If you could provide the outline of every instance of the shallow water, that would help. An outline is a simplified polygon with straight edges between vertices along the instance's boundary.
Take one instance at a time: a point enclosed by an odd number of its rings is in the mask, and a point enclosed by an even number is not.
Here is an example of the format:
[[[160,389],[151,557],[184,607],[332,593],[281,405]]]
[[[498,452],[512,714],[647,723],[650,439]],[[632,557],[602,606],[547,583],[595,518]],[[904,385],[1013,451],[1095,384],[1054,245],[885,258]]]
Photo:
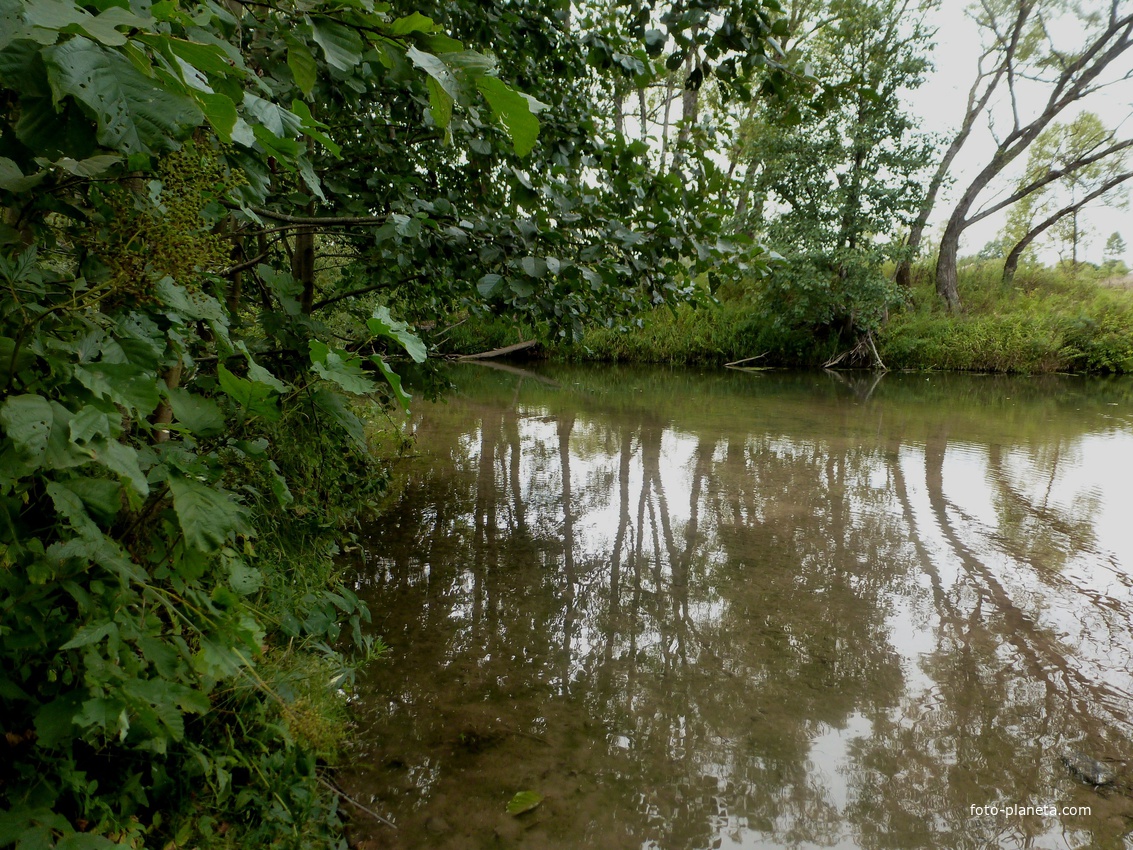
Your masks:
[[[399,824],[397,832],[359,817],[355,832],[371,848],[706,848],[1133,847],[1133,381],[1023,378],[541,367],[529,373],[471,365],[453,370],[458,390],[439,405],[421,405],[411,427],[418,441],[401,500],[365,537],[356,581],[391,652],[363,675],[357,711],[360,742],[340,780],[352,795]],[[1062,758],[1074,751],[1115,770],[1116,783],[1095,789],[1069,770]],[[544,795],[540,806],[518,817],[505,813],[508,800],[522,790]]]

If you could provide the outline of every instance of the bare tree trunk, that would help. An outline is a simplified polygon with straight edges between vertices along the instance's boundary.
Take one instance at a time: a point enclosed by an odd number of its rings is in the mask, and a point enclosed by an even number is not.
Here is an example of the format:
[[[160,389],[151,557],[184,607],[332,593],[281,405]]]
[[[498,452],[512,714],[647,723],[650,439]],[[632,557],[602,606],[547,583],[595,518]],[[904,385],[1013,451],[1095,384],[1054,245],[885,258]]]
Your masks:
[[[640,121],[640,135],[643,140],[648,136],[647,130],[648,114],[644,86],[637,90]],[[663,161],[663,153],[662,155],[662,163]]]
[[[992,72],[979,72],[968,93],[966,111],[959,130],[947,148],[930,181],[919,211],[908,236],[906,254],[897,267],[895,279],[899,286],[909,288],[911,284],[911,264],[918,254],[928,220],[934,208],[937,197],[956,157],[968,139],[979,115],[983,112],[1006,72],[1008,65],[1012,60],[1023,21],[1017,18],[1013,33],[1013,39],[1006,47],[1003,59]],[[986,79],[986,84],[981,93],[980,88]]]
[[[164,398],[160,403],[151,418],[151,423],[157,426],[153,434],[153,440],[158,443],[168,441],[171,435],[167,427],[172,421],[173,417],[172,406],[168,398]],[[182,374],[183,366],[180,357],[174,365],[167,370],[162,376],[167,388],[173,390],[178,388]]]
[[[673,91],[675,84],[675,72],[670,72],[667,79],[663,105],[661,152],[659,170],[662,174],[666,169],[666,158],[668,150],[668,141],[670,122],[670,110],[673,97]]]
[[[950,311],[958,312],[962,309],[958,289],[958,279],[957,260],[959,240],[964,228],[963,217],[954,214],[942,238],[936,269],[936,289],[938,294],[945,302]]]

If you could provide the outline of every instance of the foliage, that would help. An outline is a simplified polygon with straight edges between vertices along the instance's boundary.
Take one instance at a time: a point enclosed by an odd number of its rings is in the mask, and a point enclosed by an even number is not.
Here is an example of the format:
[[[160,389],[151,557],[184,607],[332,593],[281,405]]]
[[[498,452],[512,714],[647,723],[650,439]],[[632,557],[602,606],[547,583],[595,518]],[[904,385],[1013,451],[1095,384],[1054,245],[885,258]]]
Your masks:
[[[1067,124],[1054,122],[1036,138],[1030,149],[1026,168],[1019,180],[1019,187],[1042,181],[1049,173],[1058,172],[1064,175],[1027,194],[1009,209],[1004,235],[1009,250],[1029,236],[1034,227],[1057,211],[1068,210],[1049,230],[1060,254],[1069,255],[1076,263],[1082,246],[1089,242],[1092,234],[1088,225],[1080,219],[1077,202],[1121,177],[1126,167],[1126,151],[1120,150],[1098,160],[1081,165],[1113,142],[1113,134],[1094,113],[1084,112]],[[1119,187],[1115,185],[1101,196],[1102,202],[1112,206],[1123,206],[1128,203]]]
[[[961,291],[969,308],[962,317],[951,316],[935,296],[931,281],[931,262],[916,268],[916,284],[903,304],[890,310],[888,320],[873,334],[881,359],[891,369],[940,370],[1029,373],[1068,372],[1133,373],[1133,291],[1103,286],[1106,270],[1081,266],[1073,277],[1069,268],[1058,270],[1029,267],[1019,272],[1015,287],[1003,287],[996,261],[967,263],[961,267]],[[736,296],[700,309],[657,310],[645,317],[642,329],[589,329],[577,345],[559,346],[547,340],[549,356],[574,360],[716,365],[752,357],[747,367],[819,367],[846,348],[837,337],[816,335],[809,329],[794,329],[775,322],[773,314],[755,312],[749,300]],[[477,341],[466,331],[469,349],[476,349]]]
[[[900,304],[899,296],[891,280],[882,273],[880,260],[862,251],[844,250],[832,255],[803,254],[789,259],[755,287],[754,307],[763,324],[786,332],[801,330],[816,340],[834,339],[850,347],[860,338],[879,330],[890,309]]]
[[[207,844],[312,846],[335,842],[336,806],[319,785],[318,761],[331,757],[349,670],[336,648],[348,636],[365,655],[381,648],[364,630],[366,607],[335,579],[331,560],[359,514],[379,502],[388,480],[371,455],[368,429],[352,400],[410,403],[401,361],[424,361],[427,347],[405,320],[437,322],[453,310],[523,314],[549,332],[568,335],[596,317],[623,324],[639,308],[691,298],[698,276],[722,281],[765,266],[767,255],[747,238],[723,239],[727,176],[690,140],[680,174],[655,168],[647,144],[610,131],[598,100],[612,76],[652,78],[695,55],[686,86],[711,78],[737,94],[774,62],[775,0],[639,8],[618,43],[634,61],[609,63],[596,34],[571,27],[572,5],[560,2],[437,2],[423,14],[416,4],[319,0],[256,3],[0,0],[0,82],[5,107],[0,118],[0,559],[0,796],[0,844],[79,847]],[[782,72],[758,77],[783,91]]]
[[[658,168],[648,140],[627,138],[608,122],[607,96],[622,83],[649,87],[694,48],[718,60],[701,67],[729,77],[731,90],[742,91],[774,28],[774,2],[677,5],[651,11],[648,4],[617,6],[613,22],[591,3],[569,5],[557,0],[488,3],[450,0],[435,5],[435,17],[451,32],[499,56],[501,75],[536,93],[543,104],[539,142],[524,158],[500,144],[500,134],[480,111],[471,109],[453,117],[445,132],[453,145],[443,145],[440,131],[420,124],[414,102],[388,96],[397,79],[371,79],[315,89],[314,98],[327,105],[328,123],[343,146],[341,158],[322,153],[317,166],[334,206],[364,216],[388,210],[384,225],[340,230],[321,247],[352,257],[340,274],[319,280],[319,299],[346,312],[369,309],[374,299],[395,305],[414,322],[443,324],[449,315],[466,312],[519,315],[532,322],[548,322],[559,336],[575,335],[590,321],[624,324],[639,310],[691,297],[693,280],[704,272],[721,279],[764,268],[767,255],[748,238],[723,239],[728,179],[702,147],[688,144],[681,174]],[[718,5],[726,13],[709,27],[697,23]],[[359,117],[352,104],[361,97],[374,107]],[[409,89],[420,105],[427,99],[419,82]],[[338,126],[360,120],[363,133]]]
[[[751,109],[741,129],[743,145],[738,157],[746,174],[736,227],[762,237],[788,261],[756,287],[763,323],[824,336],[841,334],[847,343],[876,330],[894,295],[880,272],[883,264],[902,256],[898,228],[909,223],[919,207],[923,193],[920,177],[932,154],[928,138],[918,133],[902,102],[903,92],[919,86],[928,67],[929,32],[921,10],[910,10],[907,3],[842,0],[804,7],[823,23],[804,35],[804,17],[795,15],[798,31],[789,55],[809,64],[826,86],[822,96],[804,105],[771,102]]]
[[[327,846],[338,820],[336,804],[318,785],[317,761],[330,755],[335,737],[320,718],[333,713],[350,675],[335,647],[347,635],[365,654],[381,648],[362,628],[369,614],[353,593],[333,580],[329,562],[349,521],[383,490],[350,397],[386,392],[404,404],[409,398],[386,360],[393,352],[424,359],[421,341],[383,308],[373,310],[348,348],[302,308],[302,282],[267,263],[235,263],[252,273],[251,299],[232,270],[233,235],[262,220],[255,211],[281,190],[324,196],[310,153],[337,148],[302,97],[327,79],[394,75],[408,60],[424,73],[434,125],[481,98],[519,152],[531,148],[538,128],[527,99],[499,80],[490,59],[465,50],[422,16],[392,17],[387,7],[339,2],[240,7],[3,0],[0,65],[5,107],[0,120],[0,422],[0,796],[0,845],[83,847],[206,844]]]
[[[896,229],[917,211],[923,191],[919,178],[932,153],[928,139],[919,133],[902,102],[903,92],[919,87],[929,66],[930,34],[921,12],[910,14],[906,4],[885,0],[839,0],[810,11],[823,23],[807,35],[797,34],[791,53],[796,62],[806,62],[825,84],[821,96],[806,104],[771,102],[754,106],[743,127],[744,148],[738,156],[747,173],[743,206],[747,211],[738,224],[764,236],[775,250],[825,252],[866,247],[870,241],[893,242]],[[806,26],[800,16],[797,27]]]

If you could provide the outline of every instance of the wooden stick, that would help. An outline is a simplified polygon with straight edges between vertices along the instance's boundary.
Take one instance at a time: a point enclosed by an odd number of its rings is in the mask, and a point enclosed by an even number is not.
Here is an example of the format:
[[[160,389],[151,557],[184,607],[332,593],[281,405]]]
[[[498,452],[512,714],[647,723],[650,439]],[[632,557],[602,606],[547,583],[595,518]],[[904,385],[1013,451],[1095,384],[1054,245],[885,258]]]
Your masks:
[[[766,352],[752,357],[745,358],[725,364],[725,367],[733,367],[745,363],[760,359],[766,356],[768,352]]]
[[[518,343],[489,351],[468,355],[464,355],[457,358],[460,361],[488,359],[505,356],[509,354],[528,349],[538,345],[538,340],[531,340]]]

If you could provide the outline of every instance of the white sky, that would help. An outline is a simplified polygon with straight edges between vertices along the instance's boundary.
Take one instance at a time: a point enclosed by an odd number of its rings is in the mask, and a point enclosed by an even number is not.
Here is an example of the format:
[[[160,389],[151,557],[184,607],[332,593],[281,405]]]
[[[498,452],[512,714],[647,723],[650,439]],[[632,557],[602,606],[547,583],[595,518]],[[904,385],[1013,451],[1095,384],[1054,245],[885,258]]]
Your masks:
[[[939,27],[933,59],[936,69],[925,84],[910,96],[912,111],[922,118],[924,130],[943,133],[955,132],[962,118],[969,88],[974,79],[980,44],[977,26],[965,14],[967,0],[943,0],[942,8],[929,18]],[[930,226],[942,226],[951,210],[951,201],[989,159],[995,147],[986,122],[977,125],[953,168],[957,180],[938,202]],[[1105,241],[1112,232],[1119,232],[1130,247],[1124,260],[1133,266],[1133,210],[1117,210],[1096,206],[1082,219],[1097,228],[1093,240],[1080,254],[1080,258],[1101,263]],[[1084,102],[1084,108],[1096,112],[1110,129],[1127,118],[1133,105],[1133,81],[1113,85],[1107,92]],[[997,236],[1004,223],[1005,215],[998,215],[972,226],[962,247],[962,254],[974,253]],[[1069,111],[1058,119],[1063,122],[1072,119],[1074,114]],[[1129,121],[1123,136],[1127,137],[1133,121]],[[1048,261],[1057,257],[1051,253],[1042,255]],[[1016,164],[1021,167],[1025,164],[1025,154]],[[992,198],[993,188],[982,199]]]

